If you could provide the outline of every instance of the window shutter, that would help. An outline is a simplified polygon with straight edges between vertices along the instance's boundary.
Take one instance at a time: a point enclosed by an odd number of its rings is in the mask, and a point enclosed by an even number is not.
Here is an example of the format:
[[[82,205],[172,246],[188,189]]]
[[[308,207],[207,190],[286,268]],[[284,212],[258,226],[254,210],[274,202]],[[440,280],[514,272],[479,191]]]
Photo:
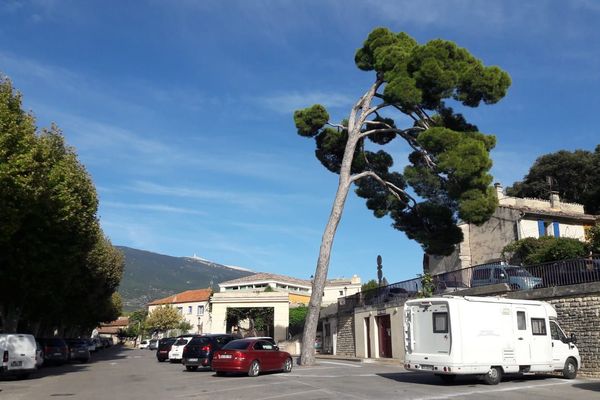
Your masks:
[[[560,233],[559,222],[557,221],[553,221],[554,237],[558,238],[559,236],[560,238]]]
[[[539,237],[542,237],[546,235],[546,231],[544,221],[542,220],[538,220],[538,229]]]

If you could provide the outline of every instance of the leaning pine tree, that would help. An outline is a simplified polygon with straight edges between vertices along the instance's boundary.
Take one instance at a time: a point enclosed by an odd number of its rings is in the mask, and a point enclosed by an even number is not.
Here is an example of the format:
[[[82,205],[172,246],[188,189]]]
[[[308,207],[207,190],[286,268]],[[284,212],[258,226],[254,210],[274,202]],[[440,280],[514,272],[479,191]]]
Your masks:
[[[364,44],[356,53],[355,63],[362,71],[375,71],[375,82],[351,109],[348,119],[338,124],[331,122],[325,108],[318,104],[293,113],[299,136],[316,138],[316,158],[330,171],[339,174],[339,184],[330,216],[323,235],[304,332],[301,359],[303,365],[314,365],[314,346],[319,312],[334,237],[350,187],[355,183],[357,195],[366,199],[366,205],[379,218],[388,215],[392,218],[394,227],[421,244],[426,253],[446,255],[452,252],[454,245],[462,241],[462,233],[456,225],[458,219],[477,224],[485,222],[492,214],[497,204],[489,171],[492,165],[489,152],[495,145],[495,137],[481,133],[445,103],[448,98],[474,108],[482,102],[492,105],[504,97],[511,82],[509,75],[498,67],[486,67],[466,50],[449,41],[437,39],[421,45],[405,33],[394,33],[384,28],[378,28],[371,32]],[[370,151],[366,148],[369,141],[382,147],[400,137],[413,149],[403,173],[392,170],[393,157],[383,150]],[[402,128],[396,124],[393,113],[400,113],[401,121],[411,120],[410,126]]]

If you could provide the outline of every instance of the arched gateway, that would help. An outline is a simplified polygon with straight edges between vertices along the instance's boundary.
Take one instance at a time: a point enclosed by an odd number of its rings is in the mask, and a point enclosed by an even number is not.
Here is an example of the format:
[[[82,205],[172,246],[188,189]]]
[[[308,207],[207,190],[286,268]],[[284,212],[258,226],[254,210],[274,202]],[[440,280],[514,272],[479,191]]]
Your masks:
[[[290,302],[288,293],[278,292],[258,292],[233,291],[227,292],[214,293],[211,299],[211,328],[212,332],[226,332],[227,326],[227,308],[273,308],[274,338],[277,342],[286,340],[287,336],[289,320],[289,310]]]

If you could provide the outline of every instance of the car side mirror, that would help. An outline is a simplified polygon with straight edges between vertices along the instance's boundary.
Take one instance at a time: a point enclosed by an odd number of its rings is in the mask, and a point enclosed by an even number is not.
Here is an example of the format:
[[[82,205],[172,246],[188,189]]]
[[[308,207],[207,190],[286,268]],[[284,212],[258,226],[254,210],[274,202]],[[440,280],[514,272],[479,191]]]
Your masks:
[[[569,342],[573,343],[573,344],[577,343],[577,339],[575,335],[575,334],[572,333],[570,337]]]

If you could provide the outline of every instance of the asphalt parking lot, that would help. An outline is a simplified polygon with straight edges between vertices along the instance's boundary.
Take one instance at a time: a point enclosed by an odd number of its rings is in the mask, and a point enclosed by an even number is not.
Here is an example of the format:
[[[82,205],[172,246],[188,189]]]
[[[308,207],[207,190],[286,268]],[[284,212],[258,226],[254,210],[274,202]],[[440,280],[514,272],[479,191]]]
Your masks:
[[[0,382],[0,400],[30,400],[63,398],[99,400],[114,399],[228,399],[292,399],[296,400],[313,399],[418,399],[425,400],[448,399],[587,399],[600,398],[600,380],[579,379],[567,380],[553,376],[542,376],[508,377],[498,386],[488,386],[473,378],[461,378],[451,385],[444,385],[435,376],[404,371],[399,365],[384,363],[361,363],[328,359],[318,361],[317,365],[309,367],[296,366],[290,374],[271,373],[252,378],[245,376],[216,377],[213,372],[206,370],[187,372],[180,364],[158,363],[152,351],[113,347],[98,354],[92,362],[85,364],[74,364],[43,368],[26,381],[3,378]]]

